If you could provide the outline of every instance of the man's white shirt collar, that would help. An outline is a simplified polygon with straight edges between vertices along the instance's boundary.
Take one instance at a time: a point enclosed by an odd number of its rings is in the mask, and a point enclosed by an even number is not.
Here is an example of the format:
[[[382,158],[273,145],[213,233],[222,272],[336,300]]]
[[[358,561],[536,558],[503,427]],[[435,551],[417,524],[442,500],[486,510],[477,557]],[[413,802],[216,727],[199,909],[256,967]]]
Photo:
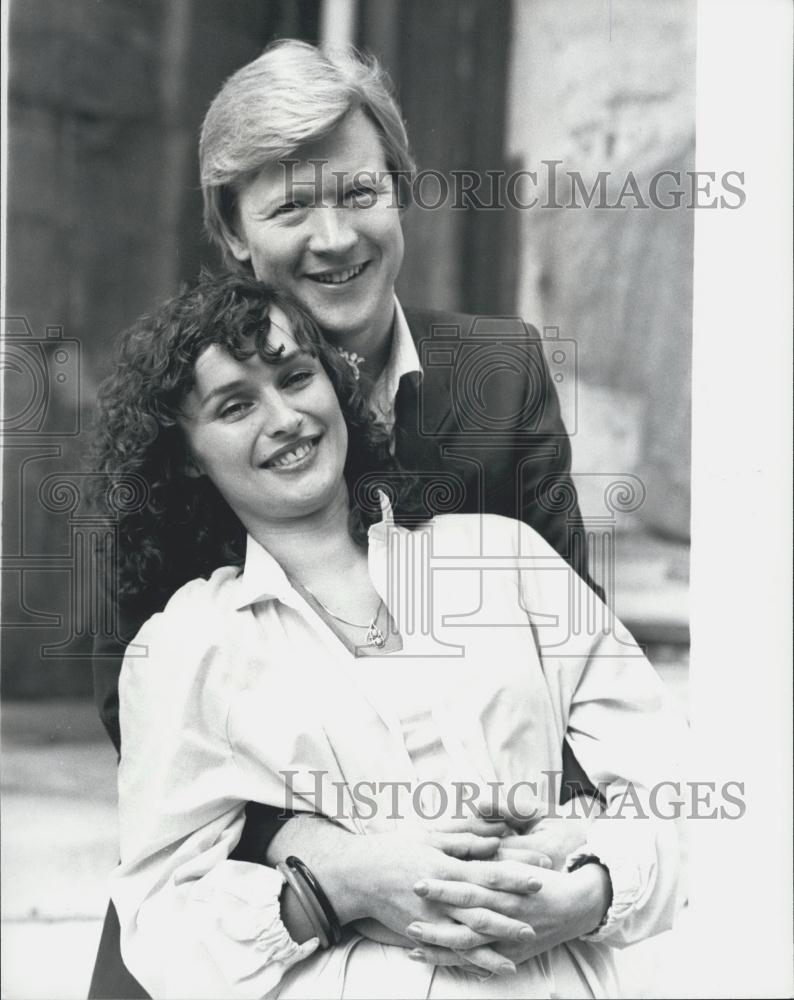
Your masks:
[[[393,429],[395,401],[400,382],[404,375],[415,373],[422,374],[423,370],[417,350],[401,305],[395,296],[395,309],[393,331],[390,355],[386,365],[376,381],[370,397],[371,408],[389,432]]]

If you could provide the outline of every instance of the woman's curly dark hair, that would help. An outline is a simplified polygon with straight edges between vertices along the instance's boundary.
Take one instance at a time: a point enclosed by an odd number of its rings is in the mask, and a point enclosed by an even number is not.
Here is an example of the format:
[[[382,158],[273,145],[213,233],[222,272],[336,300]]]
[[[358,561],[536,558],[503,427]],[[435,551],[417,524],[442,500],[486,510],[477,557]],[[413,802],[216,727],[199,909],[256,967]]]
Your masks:
[[[349,364],[323,338],[313,320],[296,303],[247,276],[233,273],[216,277],[205,271],[194,285],[187,288],[122,333],[117,342],[115,371],[100,385],[91,446],[91,467],[96,474],[92,490],[94,504],[118,524],[117,580],[121,599],[141,599],[155,608],[190,578],[209,575],[220,566],[244,562],[246,530],[208,477],[189,475],[187,445],[176,420],[184,400],[193,387],[196,360],[209,345],[220,345],[239,361],[258,353],[265,363],[274,363],[279,352],[268,347],[270,306],[278,305],[289,320],[296,343],[319,359],[335,389],[348,429],[349,440],[345,476],[351,496],[350,531],[357,543],[366,544],[367,528],[379,517],[372,487],[366,503],[357,503],[353,492],[373,474],[396,470],[385,433],[376,425]],[[411,498],[417,486],[411,477],[390,477],[396,506],[409,511],[417,506]]]

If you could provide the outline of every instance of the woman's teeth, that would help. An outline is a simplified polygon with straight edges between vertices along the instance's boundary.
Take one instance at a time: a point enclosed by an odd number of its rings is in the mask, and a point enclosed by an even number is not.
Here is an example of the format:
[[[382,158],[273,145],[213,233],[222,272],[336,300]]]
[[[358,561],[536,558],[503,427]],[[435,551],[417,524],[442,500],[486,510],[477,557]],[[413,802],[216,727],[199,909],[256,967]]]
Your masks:
[[[322,283],[337,284],[343,283],[360,274],[364,267],[362,264],[355,267],[336,272],[320,274],[312,276],[314,280]]]
[[[315,446],[315,441],[303,442],[291,450],[266,463],[266,467],[283,467],[291,465],[299,461],[311,452]]]

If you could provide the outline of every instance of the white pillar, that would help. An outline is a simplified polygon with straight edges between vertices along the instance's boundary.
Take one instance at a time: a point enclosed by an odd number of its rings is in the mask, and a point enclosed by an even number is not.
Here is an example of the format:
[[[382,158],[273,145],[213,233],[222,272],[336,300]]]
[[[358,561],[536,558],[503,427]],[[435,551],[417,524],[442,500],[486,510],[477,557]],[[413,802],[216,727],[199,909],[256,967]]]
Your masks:
[[[354,43],[356,18],[356,0],[324,0],[321,10],[320,21],[320,46],[325,50],[330,50],[344,48]]]

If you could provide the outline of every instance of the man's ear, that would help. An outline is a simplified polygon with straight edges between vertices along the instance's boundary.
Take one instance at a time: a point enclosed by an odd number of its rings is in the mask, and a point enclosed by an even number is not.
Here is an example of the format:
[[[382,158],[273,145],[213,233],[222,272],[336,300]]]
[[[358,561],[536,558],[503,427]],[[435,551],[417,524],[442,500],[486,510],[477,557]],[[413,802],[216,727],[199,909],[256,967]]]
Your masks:
[[[224,228],[224,236],[228,249],[237,261],[242,262],[250,261],[251,257],[250,251],[247,245],[231,227],[227,225]]]

